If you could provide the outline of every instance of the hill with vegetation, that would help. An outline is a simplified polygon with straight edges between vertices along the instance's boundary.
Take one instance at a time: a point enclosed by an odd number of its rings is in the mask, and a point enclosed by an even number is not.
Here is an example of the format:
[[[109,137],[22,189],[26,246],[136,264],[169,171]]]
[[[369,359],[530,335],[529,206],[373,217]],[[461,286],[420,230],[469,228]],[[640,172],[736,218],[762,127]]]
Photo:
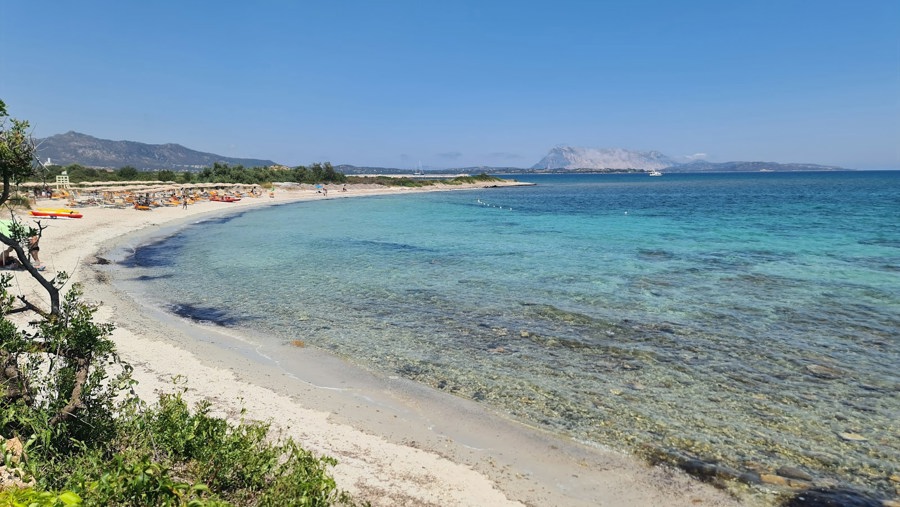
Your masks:
[[[227,157],[215,154],[197,151],[173,143],[156,145],[130,141],[117,141],[102,139],[71,131],[66,133],[37,140],[37,156],[43,161],[50,159],[53,164],[64,165],[76,164],[96,168],[118,168],[128,166],[141,170],[199,170],[217,163],[250,167],[266,167],[276,165],[274,161],[269,160]]]

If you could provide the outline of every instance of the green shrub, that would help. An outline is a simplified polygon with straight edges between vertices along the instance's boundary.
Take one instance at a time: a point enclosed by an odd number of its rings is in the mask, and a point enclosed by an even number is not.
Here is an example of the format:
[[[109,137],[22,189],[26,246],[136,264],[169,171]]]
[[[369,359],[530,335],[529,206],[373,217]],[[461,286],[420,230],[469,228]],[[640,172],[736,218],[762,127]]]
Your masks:
[[[150,435],[157,446],[156,451],[165,454],[168,460],[182,465],[184,470],[222,497],[237,504],[266,505],[283,505],[287,499],[293,505],[329,505],[338,500],[348,503],[350,498],[337,490],[335,481],[327,474],[327,468],[337,463],[331,458],[319,458],[298,446],[290,439],[274,443],[267,441],[269,426],[261,423],[241,421],[239,425],[232,425],[223,420],[209,415],[210,405],[205,402],[198,405],[192,414],[180,394],[160,396],[158,408],[144,416]]]
[[[474,176],[459,176],[447,181],[446,183],[451,184],[461,184],[466,183],[471,184],[481,182],[492,182],[503,181],[502,179],[491,176],[484,173]]]
[[[0,505],[15,507],[61,507],[78,506],[83,505],[82,500],[78,495],[72,492],[64,492],[58,495],[54,493],[35,490],[31,488],[11,488],[0,491]]]
[[[327,470],[337,462],[329,457],[317,457],[291,440],[268,441],[269,425],[241,420],[237,425],[211,415],[207,401],[190,410],[180,393],[162,395],[154,406],[149,406],[131,393],[130,367],[117,359],[109,334],[113,326],[93,322],[94,309],[83,302],[77,284],[65,296],[57,314],[44,316],[36,325],[34,334],[20,331],[6,317],[16,300],[7,292],[9,276],[0,277],[0,361],[4,365],[0,387],[0,435],[20,437],[25,449],[20,467],[37,482],[34,488],[2,492],[0,505],[48,505],[195,506],[356,505],[353,499],[339,489]],[[106,367],[116,364],[118,373],[110,374]],[[78,416],[64,417],[69,410]]]

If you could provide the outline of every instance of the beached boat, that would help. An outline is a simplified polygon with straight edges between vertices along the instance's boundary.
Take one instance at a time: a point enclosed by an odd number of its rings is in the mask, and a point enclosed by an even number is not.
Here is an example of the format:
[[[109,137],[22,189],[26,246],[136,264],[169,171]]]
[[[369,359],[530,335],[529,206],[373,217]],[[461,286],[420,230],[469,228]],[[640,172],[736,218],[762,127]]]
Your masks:
[[[56,218],[60,217],[69,218],[83,218],[82,214],[74,210],[63,208],[39,208],[30,211],[31,216]]]
[[[150,206],[145,204],[141,204],[135,203],[134,208],[135,209],[144,211],[151,210]]]
[[[225,195],[227,196],[222,196],[212,195],[214,196],[210,196],[209,200],[211,201],[226,202],[237,202],[241,200],[241,198],[240,197],[236,197]]]
[[[650,177],[651,176],[662,176],[663,174],[663,173],[657,170],[652,170],[648,173]]]

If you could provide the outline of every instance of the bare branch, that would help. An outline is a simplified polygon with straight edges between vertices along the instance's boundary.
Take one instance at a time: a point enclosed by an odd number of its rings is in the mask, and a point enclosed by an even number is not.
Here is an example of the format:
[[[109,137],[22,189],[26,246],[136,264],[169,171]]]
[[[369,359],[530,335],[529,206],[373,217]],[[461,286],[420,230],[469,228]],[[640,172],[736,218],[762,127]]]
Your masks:
[[[75,384],[68,403],[55,415],[49,421],[50,425],[54,425],[67,420],[75,416],[81,409],[85,408],[82,398],[84,386],[87,381],[90,368],[90,361],[83,358],[76,358],[77,366],[75,374]]]
[[[35,305],[28,301],[24,295],[18,295],[17,298],[22,302],[24,306],[20,309],[16,309],[17,311],[15,313],[26,311],[32,311],[40,316],[45,319],[49,319],[54,314],[51,312],[47,312]],[[13,311],[8,313],[14,313]]]

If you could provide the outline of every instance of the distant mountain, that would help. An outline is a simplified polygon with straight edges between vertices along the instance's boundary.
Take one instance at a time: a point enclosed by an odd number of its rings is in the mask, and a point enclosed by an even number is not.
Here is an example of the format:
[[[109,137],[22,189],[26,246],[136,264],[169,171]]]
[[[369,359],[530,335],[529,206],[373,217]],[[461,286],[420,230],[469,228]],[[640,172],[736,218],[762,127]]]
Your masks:
[[[716,163],[704,161],[695,161],[687,163],[678,163],[673,159],[657,151],[641,152],[618,148],[597,149],[566,146],[557,146],[527,172],[645,172],[656,170],[672,173],[725,172],[785,172],[808,171],[832,171],[849,170],[840,167],[801,163],[749,162],[732,162]]]
[[[217,162],[248,167],[259,167],[277,165],[270,160],[235,158],[192,150],[176,144],[153,145],[130,141],[114,141],[97,138],[87,135],[71,131],[66,133],[37,140],[38,147],[37,154],[42,161],[49,159],[56,165],[64,165],[78,164],[89,167],[108,168],[118,168],[130,166],[140,170],[157,170],[166,169],[178,171],[196,170],[211,166]]]
[[[90,167],[107,168],[135,167],[140,170],[153,170],[168,169],[177,171],[196,170],[211,166],[217,162],[248,167],[266,167],[278,164],[270,160],[235,158],[192,150],[177,144],[152,145],[131,141],[111,141],[72,131],[38,140],[37,156],[45,162],[48,158],[56,165],[78,164]],[[436,172],[484,173],[505,174],[540,172],[645,172],[656,170],[672,173],[705,172],[825,171],[848,170],[839,167],[797,163],[786,164],[771,162],[733,162],[717,163],[698,161],[682,164],[657,151],[640,152],[619,148],[598,149],[566,146],[556,146],[539,162],[529,169],[480,166],[440,170]],[[369,174],[412,173],[412,170],[365,166],[339,165],[334,168],[345,174]],[[433,173],[437,170],[429,170],[425,173]]]
[[[676,165],[664,169],[665,172],[676,173],[729,172],[786,172],[809,171],[843,171],[848,169],[840,167],[798,163],[752,162],[733,162],[715,163],[704,161],[696,161],[688,163]]]
[[[663,169],[677,164],[674,160],[657,151],[641,152],[618,148],[597,149],[567,146],[556,146],[544,158],[531,168],[535,170],[585,169],[596,170],[639,170],[646,171]]]

